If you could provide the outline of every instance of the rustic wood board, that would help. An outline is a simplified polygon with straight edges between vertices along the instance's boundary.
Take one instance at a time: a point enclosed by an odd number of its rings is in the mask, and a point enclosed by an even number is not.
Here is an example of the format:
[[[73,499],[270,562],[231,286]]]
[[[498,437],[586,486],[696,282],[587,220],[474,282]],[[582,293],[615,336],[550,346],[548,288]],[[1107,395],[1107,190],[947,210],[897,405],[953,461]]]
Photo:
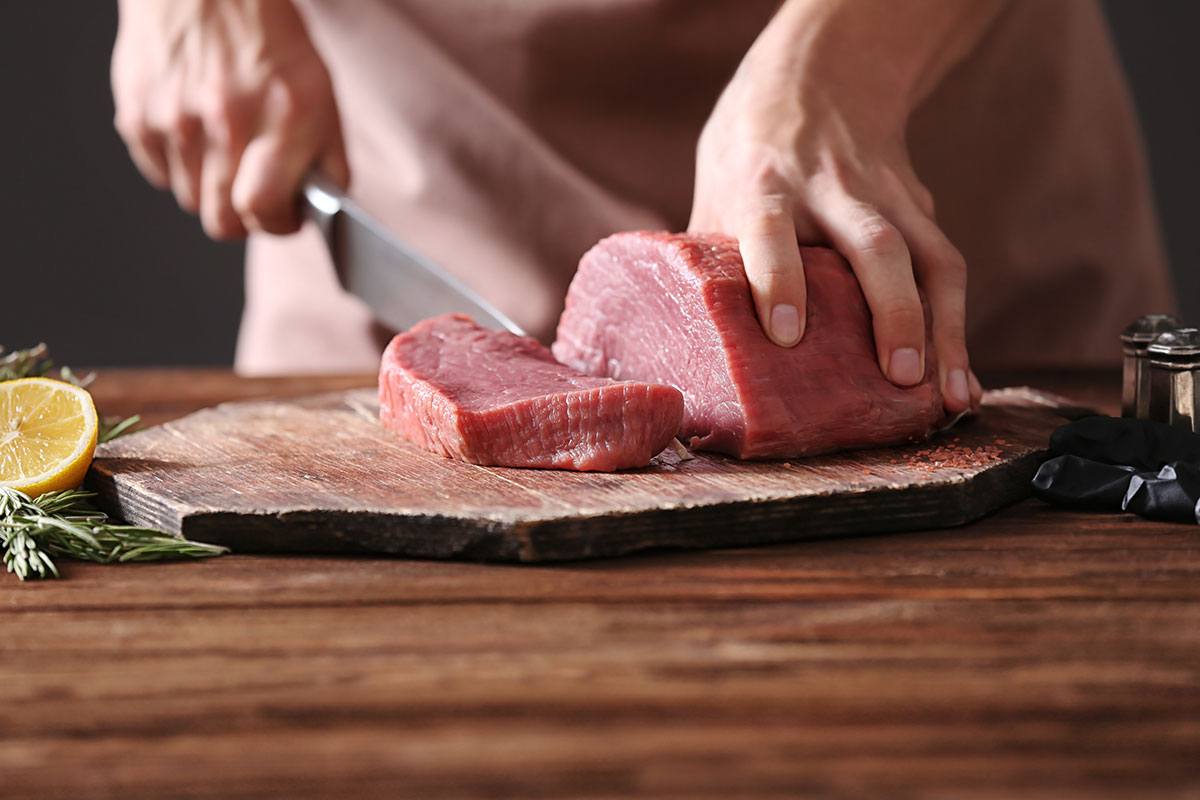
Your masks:
[[[1023,388],[988,392],[982,414],[926,443],[786,462],[742,462],[701,453],[688,460],[666,452],[645,469],[606,474],[479,467],[441,458],[398,440],[376,423],[374,392],[365,388],[302,398],[226,403],[109,443],[100,448],[88,479],[108,511],[134,522],[229,546],[238,552],[383,553],[418,557],[537,562],[611,556],[653,547],[691,548],[746,545],[833,536],[961,525],[1024,497],[1049,434],[1072,411],[1061,398]]]
[[[1199,800],[1200,785],[1200,537],[1195,526],[1154,522],[1129,514],[1085,514],[1027,500],[962,529],[711,551],[663,552],[603,561],[521,566],[381,558],[234,556],[203,561],[111,566],[61,560],[65,580],[7,584],[0,622],[0,797],[75,800],[82,798],[225,800],[251,797],[598,800],[729,800],[733,798],[955,798],[959,800]],[[236,378],[226,370],[103,370],[91,390],[101,411],[164,422],[215,403],[352,388],[345,377]],[[1119,414],[1120,373],[1054,371],[1015,374],[994,386],[1033,382]]]

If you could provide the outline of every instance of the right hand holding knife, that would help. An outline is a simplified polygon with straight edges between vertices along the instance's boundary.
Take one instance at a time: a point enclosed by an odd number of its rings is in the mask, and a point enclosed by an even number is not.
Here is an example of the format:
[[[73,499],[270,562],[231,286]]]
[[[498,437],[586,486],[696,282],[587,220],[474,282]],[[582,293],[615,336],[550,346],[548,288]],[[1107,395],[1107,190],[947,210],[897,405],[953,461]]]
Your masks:
[[[171,189],[182,209],[199,214],[205,232],[214,239],[239,239],[256,230],[279,235],[294,232],[303,220],[295,202],[307,175],[314,166],[340,188],[348,186],[349,172],[334,95],[327,70],[291,0],[227,0],[218,3],[205,0],[119,0],[120,22],[112,62],[112,81],[116,108],[115,125],[140,172],[156,187]]]

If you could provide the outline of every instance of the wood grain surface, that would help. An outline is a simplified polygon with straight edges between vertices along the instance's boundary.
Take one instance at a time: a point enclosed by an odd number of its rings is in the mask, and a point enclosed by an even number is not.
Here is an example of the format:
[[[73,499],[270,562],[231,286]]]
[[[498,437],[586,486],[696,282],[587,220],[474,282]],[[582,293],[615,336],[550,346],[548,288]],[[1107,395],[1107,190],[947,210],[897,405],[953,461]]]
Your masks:
[[[1057,511],[1029,500],[964,528],[725,550],[661,553],[562,565],[524,566],[369,558],[231,556],[206,562],[116,567],[68,564],[62,582],[1,584],[0,645],[0,796],[19,798],[902,798],[1197,798],[1200,792],[1200,535],[1194,527]],[[241,382],[221,373],[111,373],[95,387],[102,412],[148,409],[156,422],[226,399],[346,388],[326,380]],[[1114,380],[1107,376],[1072,376],[1085,399],[1112,407]],[[1071,393],[1062,375],[1004,377]]]
[[[88,481],[110,513],[141,525],[181,533],[191,539],[227,545],[237,552],[353,553],[376,552],[422,557],[534,562],[606,557],[649,548],[729,546],[960,525],[1025,497],[1050,432],[1062,423],[1065,402],[1028,389],[988,392],[981,414],[923,443],[790,461],[747,462],[701,453],[685,459],[668,450],[646,468],[609,474],[483,467],[430,454],[380,426],[374,389],[358,389],[311,396],[225,403],[101,446]]]

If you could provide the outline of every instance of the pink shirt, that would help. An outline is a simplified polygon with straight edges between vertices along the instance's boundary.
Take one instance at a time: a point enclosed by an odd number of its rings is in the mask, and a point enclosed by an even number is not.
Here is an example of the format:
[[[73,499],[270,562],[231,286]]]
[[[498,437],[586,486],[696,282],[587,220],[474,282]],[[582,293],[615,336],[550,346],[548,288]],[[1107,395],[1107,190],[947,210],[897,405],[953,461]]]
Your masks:
[[[682,230],[689,218],[696,137],[725,82],[778,3],[773,0],[708,0],[680,13],[681,4],[659,0],[297,0],[335,84],[353,173],[352,195],[403,238],[448,268],[530,331],[549,340],[581,253],[606,234],[629,229]],[[918,172],[936,197],[939,223],[969,262],[968,337],[974,366],[1108,365],[1119,359],[1118,330],[1138,314],[1174,308],[1130,97],[1099,7],[1093,0],[1051,3],[1014,0],[968,59],[958,66],[915,114],[908,138]],[[253,236],[248,249],[246,306],[236,365],[244,374],[373,370],[386,338],[360,302],[340,291],[319,237],[307,230],[292,237]]]

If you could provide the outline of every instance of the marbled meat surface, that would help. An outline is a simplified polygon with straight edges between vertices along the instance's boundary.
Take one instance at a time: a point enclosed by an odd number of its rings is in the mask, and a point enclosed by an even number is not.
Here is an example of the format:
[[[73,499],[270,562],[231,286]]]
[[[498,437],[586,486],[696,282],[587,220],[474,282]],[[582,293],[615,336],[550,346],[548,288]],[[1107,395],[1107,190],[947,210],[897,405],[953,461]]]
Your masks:
[[[394,338],[383,355],[379,382],[380,414],[383,424],[423,447],[448,457],[484,465],[605,471],[643,466],[667,446],[679,429],[683,408],[682,394],[670,386],[586,375],[556,362],[548,350],[533,339],[482,328],[465,315],[445,315],[425,320]]]
[[[924,439],[943,419],[942,399],[936,384],[936,359],[929,344],[925,379],[915,387],[899,388],[883,377],[875,355],[869,309],[849,265],[831,249],[802,248],[807,284],[807,326],[803,340],[793,348],[778,347],[765,337],[757,321],[736,240],[722,236],[643,232],[618,234],[601,241],[584,256],[569,290],[552,353],[564,364],[590,375],[673,385],[684,393],[684,413],[681,434],[692,446],[745,458],[783,458]]]

